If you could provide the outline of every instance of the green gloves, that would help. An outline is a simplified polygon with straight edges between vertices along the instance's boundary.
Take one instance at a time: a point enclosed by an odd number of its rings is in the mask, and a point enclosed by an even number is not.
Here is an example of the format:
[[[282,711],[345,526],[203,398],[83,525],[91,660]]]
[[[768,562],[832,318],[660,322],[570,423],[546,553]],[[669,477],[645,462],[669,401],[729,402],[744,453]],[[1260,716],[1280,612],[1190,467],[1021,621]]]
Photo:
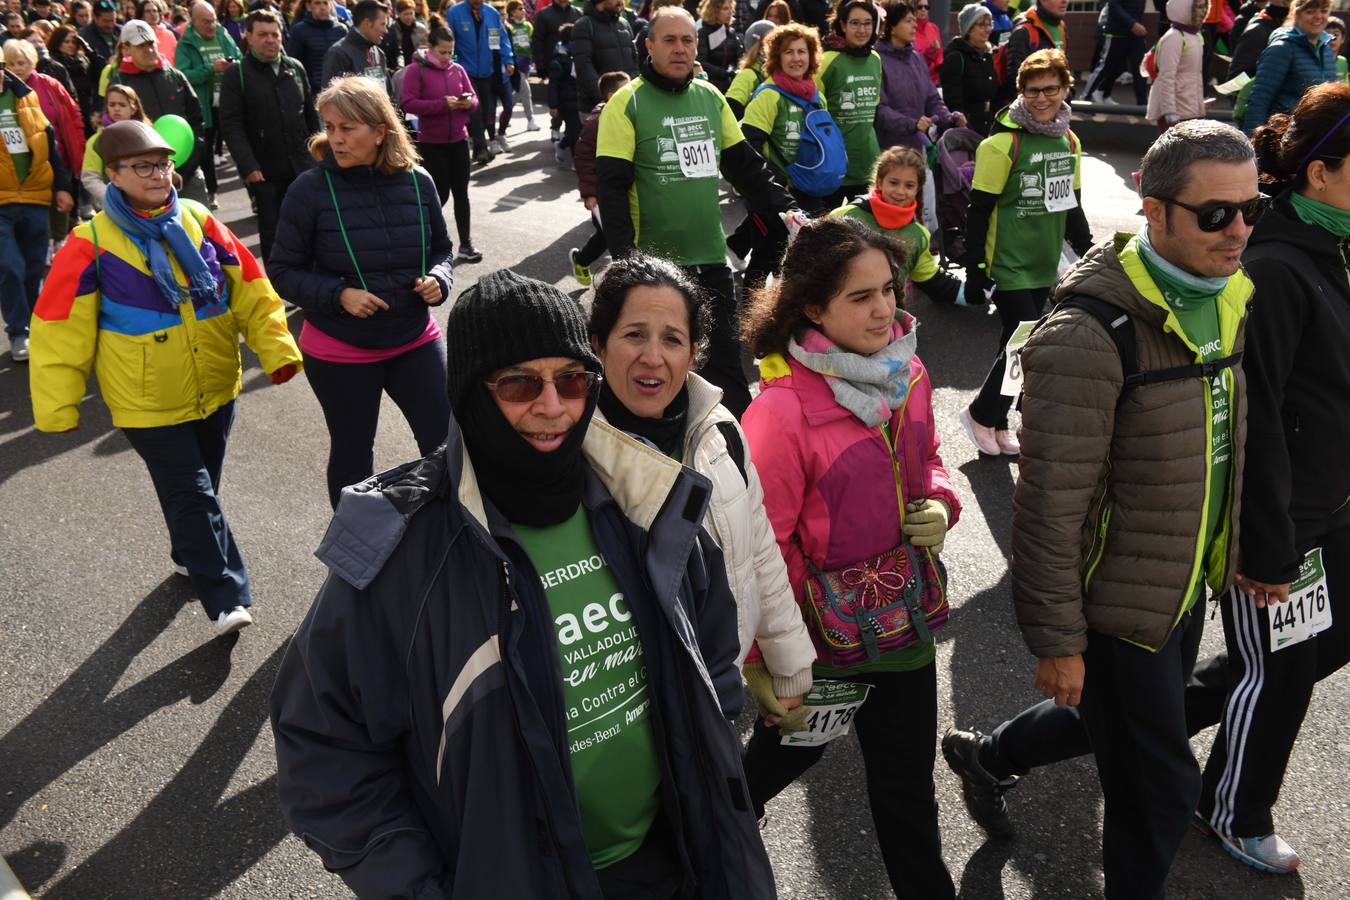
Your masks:
[[[762,663],[746,663],[742,669],[742,675],[762,716],[766,717],[773,716],[779,717],[778,728],[784,733],[791,733],[806,730],[806,721],[809,711],[807,706],[803,703],[791,710],[785,710],[773,690],[772,677]]]
[[[905,522],[902,531],[914,547],[928,547],[933,554],[940,554],[944,546],[951,512],[943,501],[934,499],[926,499],[906,504]]]

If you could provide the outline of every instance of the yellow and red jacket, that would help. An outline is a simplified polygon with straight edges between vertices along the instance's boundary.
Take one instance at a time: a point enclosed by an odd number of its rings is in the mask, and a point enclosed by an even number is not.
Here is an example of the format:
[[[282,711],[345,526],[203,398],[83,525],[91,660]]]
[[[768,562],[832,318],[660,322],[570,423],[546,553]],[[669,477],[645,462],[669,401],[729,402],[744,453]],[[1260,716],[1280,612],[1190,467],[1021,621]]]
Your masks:
[[[241,389],[240,334],[269,375],[288,365],[301,369],[301,355],[291,335],[279,297],[250,253],[227,227],[196,202],[180,199],[180,221],[210,267],[219,289],[211,303],[190,296],[172,310],[153,281],[143,247],[103,213],[77,227],[55,258],[30,324],[30,390],[37,429],[50,432],[68,431],[78,425],[79,407],[91,367],[96,371],[103,398],[117,427],[155,427],[203,419],[236,397]],[[186,277],[174,259],[174,270],[187,298]]]
[[[54,168],[64,168],[59,159],[51,158],[55,142],[50,124],[41,109],[38,95],[29,87],[8,74],[0,74],[0,90],[11,90],[15,97],[15,112],[31,155],[29,171],[25,180],[19,184],[15,164],[8,152],[0,152],[0,206],[22,204],[47,206],[53,202],[53,189],[69,190],[65,175],[58,178]]]

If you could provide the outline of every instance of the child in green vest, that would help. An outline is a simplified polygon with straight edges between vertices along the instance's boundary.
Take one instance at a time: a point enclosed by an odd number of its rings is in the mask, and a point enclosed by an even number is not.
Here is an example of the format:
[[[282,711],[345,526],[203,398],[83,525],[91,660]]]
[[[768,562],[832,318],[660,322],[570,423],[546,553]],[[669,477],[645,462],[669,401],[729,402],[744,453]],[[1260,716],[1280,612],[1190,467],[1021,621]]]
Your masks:
[[[912,298],[912,284],[918,284],[933,301],[966,305],[965,285],[961,280],[939,269],[930,251],[930,234],[920,221],[918,196],[925,179],[926,167],[924,156],[913,148],[897,146],[884,151],[878,158],[873,170],[870,195],[833,211],[834,215],[858,219],[871,229],[899,242],[907,251],[896,270],[896,291]],[[984,302],[982,297],[976,297],[973,302]]]
[[[1328,18],[1325,30],[1331,37],[1330,49],[1335,59],[1337,75],[1337,80],[1342,83],[1350,83],[1350,63],[1341,53],[1345,35],[1345,25],[1343,20],[1336,16],[1332,16]]]

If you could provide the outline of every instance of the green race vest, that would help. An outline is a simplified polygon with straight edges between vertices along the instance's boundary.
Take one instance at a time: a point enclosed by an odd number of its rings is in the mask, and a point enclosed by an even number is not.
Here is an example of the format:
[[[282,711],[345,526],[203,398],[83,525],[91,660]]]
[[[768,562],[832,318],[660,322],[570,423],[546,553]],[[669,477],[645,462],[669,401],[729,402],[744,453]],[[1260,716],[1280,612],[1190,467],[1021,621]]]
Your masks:
[[[744,139],[729,106],[716,88],[705,82],[693,79],[685,90],[673,94],[649,84],[640,76],[618,91],[600,114],[596,156],[630,160],[636,174],[629,196],[636,246],[685,266],[723,263],[727,256],[719,201],[721,153]]]
[[[815,79],[827,106],[844,139],[848,158],[848,165],[844,179],[844,185],[863,185],[869,183],[873,166],[880,153],[874,122],[882,85],[882,66],[880,58],[874,51],[864,58],[858,58],[839,51],[828,51],[823,55],[820,69]]]

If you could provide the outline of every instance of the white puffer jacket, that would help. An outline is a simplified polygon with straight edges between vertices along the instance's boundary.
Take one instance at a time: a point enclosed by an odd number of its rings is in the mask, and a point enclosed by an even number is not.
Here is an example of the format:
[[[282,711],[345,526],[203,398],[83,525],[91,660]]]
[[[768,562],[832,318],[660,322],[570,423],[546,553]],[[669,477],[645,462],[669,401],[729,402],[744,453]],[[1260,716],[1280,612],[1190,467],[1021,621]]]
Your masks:
[[[756,642],[779,698],[803,694],[810,686],[816,652],[797,604],[763,502],[763,491],[743,433],[730,412],[721,405],[722,390],[691,372],[687,382],[689,403],[682,459],[684,464],[710,479],[714,489],[704,525],[723,552],[729,579],[738,607],[737,613],[741,662]],[[744,479],[717,424],[721,422],[732,424],[743,446],[746,472]]]

